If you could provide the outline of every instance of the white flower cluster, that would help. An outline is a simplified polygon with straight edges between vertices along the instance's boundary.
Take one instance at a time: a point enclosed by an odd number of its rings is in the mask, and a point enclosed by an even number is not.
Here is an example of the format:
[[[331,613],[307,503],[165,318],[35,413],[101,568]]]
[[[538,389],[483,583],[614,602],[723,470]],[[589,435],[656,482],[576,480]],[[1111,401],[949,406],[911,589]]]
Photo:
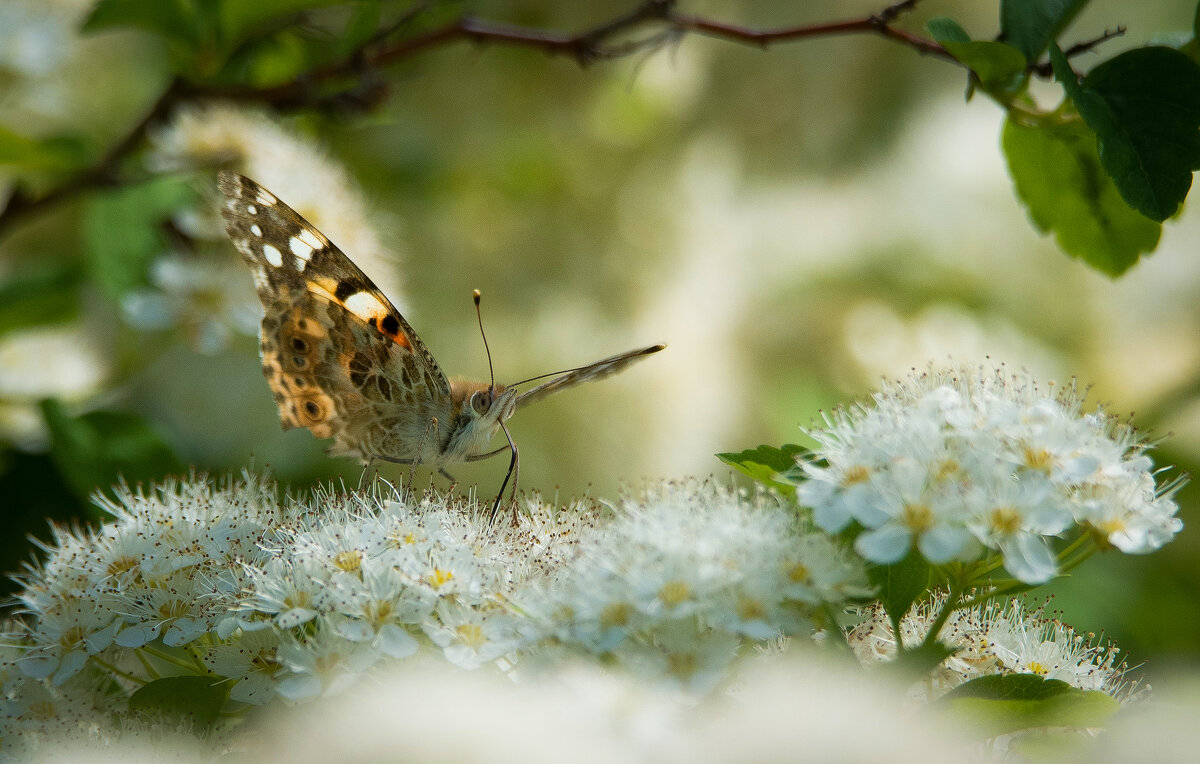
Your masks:
[[[1073,628],[1046,614],[1045,603],[1030,611],[1016,598],[1007,603],[990,601],[982,605],[954,610],[939,631],[939,642],[957,651],[943,661],[931,675],[910,686],[910,696],[923,702],[932,701],[970,680],[989,675],[1030,674],[1049,680],[1059,680],[1082,690],[1100,691],[1124,702],[1139,698],[1145,690],[1127,677],[1127,668],[1116,646],[1098,643],[1093,636],[1081,636]],[[847,633],[847,640],[862,664],[868,667],[894,659],[897,653],[896,638],[886,611],[878,603],[865,611],[865,618]],[[900,620],[902,643],[909,649],[925,641],[937,617],[947,605],[947,592],[938,590],[930,599],[916,605]]]
[[[484,505],[429,495],[416,502],[387,489],[352,495],[324,491],[281,505],[271,483],[250,476],[218,486],[203,478],[168,483],[146,494],[121,489],[114,500],[101,502],[113,520],[93,530],[57,528],[43,564],[24,573],[21,619],[7,624],[0,636],[0,738],[6,744],[56,730],[107,728],[136,690],[164,677],[203,676],[227,693],[228,711],[266,703],[277,695],[296,702],[337,693],[365,671],[424,651],[463,669],[494,663],[503,669],[553,643],[558,654],[614,656],[660,677],[702,685],[723,670],[741,644],[811,631],[807,615],[866,592],[864,572],[826,538],[807,535],[786,503],[705,482],[676,483],[623,502],[614,512],[591,500],[562,507],[531,499],[516,521],[489,525]]]
[[[1131,553],[1148,553],[1170,540],[1182,528],[1173,496],[1181,481],[1158,487],[1146,444],[1131,427],[1102,412],[1082,413],[1082,397],[1073,385],[1043,392],[1027,374],[1008,375],[1004,369],[929,371],[888,385],[873,397],[874,405],[840,409],[826,419],[826,427],[806,430],[819,444],[812,458],[800,464],[806,480],[798,486],[798,500],[812,508],[816,525],[835,534],[855,522],[865,530],[856,537],[855,548],[865,559],[884,564],[898,562],[915,546],[931,564],[977,560],[984,549],[999,552],[1010,575],[1026,583],[1043,583],[1059,573],[1059,561],[1049,539],[1083,531],[1100,545]]]
[[[762,493],[753,496],[709,482],[686,481],[666,484],[617,506],[618,518],[603,534],[585,539],[580,554],[535,597],[519,600],[520,606],[541,621],[545,639],[565,648],[614,659],[653,675],[667,674],[685,686],[705,687],[719,679],[746,639],[763,641],[781,634],[811,634],[811,616],[823,605],[869,594],[862,562],[850,558],[826,536],[806,531],[797,517],[780,498]]]

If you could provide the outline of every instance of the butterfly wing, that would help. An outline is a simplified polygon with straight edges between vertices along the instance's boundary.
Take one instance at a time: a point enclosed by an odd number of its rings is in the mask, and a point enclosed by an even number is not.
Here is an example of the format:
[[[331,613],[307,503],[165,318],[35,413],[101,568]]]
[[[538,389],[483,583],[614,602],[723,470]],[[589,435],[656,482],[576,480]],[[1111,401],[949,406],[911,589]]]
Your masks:
[[[648,347],[622,353],[564,373],[532,389],[518,395],[516,401],[516,409],[537,401],[557,391],[586,382],[607,377],[620,372],[635,362],[664,349],[665,345],[659,344]]]
[[[318,437],[334,437],[333,453],[368,458],[429,460],[449,434],[449,420],[453,414],[449,382],[413,329],[369,278],[334,245],[300,215],[254,181],[235,173],[221,172],[217,185],[227,198],[222,210],[227,233],[252,271],[264,312],[260,338],[264,374],[276,400],[284,429],[305,426]]]

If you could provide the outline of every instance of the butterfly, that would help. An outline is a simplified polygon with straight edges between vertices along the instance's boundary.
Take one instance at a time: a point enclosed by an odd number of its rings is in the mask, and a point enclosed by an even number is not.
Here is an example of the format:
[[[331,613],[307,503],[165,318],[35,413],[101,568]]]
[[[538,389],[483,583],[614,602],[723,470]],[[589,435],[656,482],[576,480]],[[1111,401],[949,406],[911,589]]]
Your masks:
[[[334,439],[328,453],[355,458],[369,466],[374,460],[432,467],[452,481],[445,468],[451,464],[479,461],[509,451],[510,467],[491,511],[494,518],[510,476],[514,476],[513,499],[519,477],[518,449],[505,423],[518,409],[563,389],[611,375],[666,347],[658,344],[622,353],[581,367],[508,385],[447,377],[411,326],[377,287],[344,253],[304,218],[256,182],[233,172],[221,172],[217,185],[226,198],[221,210],[227,234],[251,269],[264,312],[260,333],[262,369],[277,405],[283,429],[306,427],[317,437]],[[487,450],[498,429],[504,433],[508,445]],[[548,376],[553,378],[523,392],[518,386]]]

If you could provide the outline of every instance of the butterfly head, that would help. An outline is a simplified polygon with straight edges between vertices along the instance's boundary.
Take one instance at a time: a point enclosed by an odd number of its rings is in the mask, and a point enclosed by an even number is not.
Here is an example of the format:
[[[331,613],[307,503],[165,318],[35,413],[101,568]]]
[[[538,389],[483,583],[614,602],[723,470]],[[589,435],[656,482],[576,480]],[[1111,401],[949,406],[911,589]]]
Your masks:
[[[518,391],[504,386],[482,382],[454,379],[451,383],[451,395],[457,415],[456,426],[447,450],[464,455],[478,453],[484,450],[502,423],[512,416],[516,408]]]

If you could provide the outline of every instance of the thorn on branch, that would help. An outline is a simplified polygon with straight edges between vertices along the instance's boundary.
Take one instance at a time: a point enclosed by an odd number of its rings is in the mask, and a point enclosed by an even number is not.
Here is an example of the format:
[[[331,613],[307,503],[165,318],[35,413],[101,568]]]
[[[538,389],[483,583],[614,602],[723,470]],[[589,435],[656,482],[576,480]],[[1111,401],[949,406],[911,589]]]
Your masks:
[[[1069,59],[1089,51],[1110,40],[1123,36],[1127,30],[1124,25],[1118,25],[1115,30],[1106,29],[1101,35],[1093,39],[1075,44],[1063,51],[1064,57]],[[1045,61],[1029,67],[1029,71],[1034,75],[1047,78],[1053,77],[1053,68],[1051,62]]]

